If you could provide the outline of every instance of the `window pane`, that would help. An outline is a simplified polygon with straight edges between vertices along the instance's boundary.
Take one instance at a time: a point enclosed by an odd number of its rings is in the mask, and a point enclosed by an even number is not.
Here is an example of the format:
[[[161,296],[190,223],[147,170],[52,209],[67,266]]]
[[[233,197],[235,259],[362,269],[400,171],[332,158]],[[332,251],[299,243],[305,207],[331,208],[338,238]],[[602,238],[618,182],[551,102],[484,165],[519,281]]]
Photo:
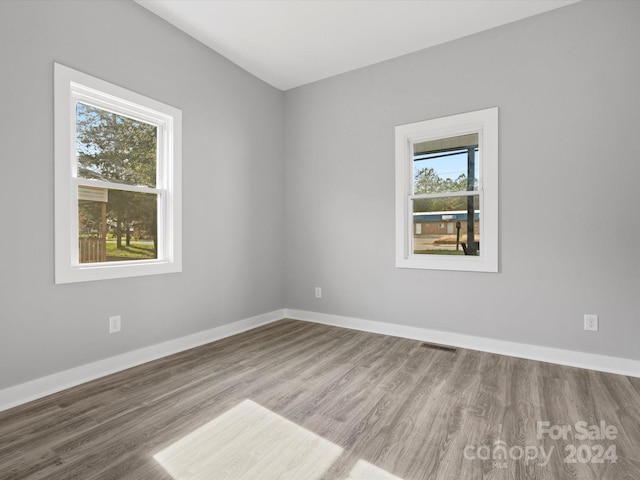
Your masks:
[[[94,179],[130,185],[145,186],[155,188],[156,184],[157,140],[157,127],[144,122],[113,113],[102,109],[76,102],[76,149],[78,176],[82,178]]]
[[[421,199],[413,200],[413,241],[412,250],[414,254],[439,255],[465,255],[465,249],[467,255],[479,255],[480,219],[479,195]]]
[[[78,192],[79,263],[88,263],[157,259],[157,194],[151,194],[80,186]]]
[[[479,163],[478,154],[478,133],[446,138],[413,144],[414,164],[414,194],[424,194],[478,190]]]

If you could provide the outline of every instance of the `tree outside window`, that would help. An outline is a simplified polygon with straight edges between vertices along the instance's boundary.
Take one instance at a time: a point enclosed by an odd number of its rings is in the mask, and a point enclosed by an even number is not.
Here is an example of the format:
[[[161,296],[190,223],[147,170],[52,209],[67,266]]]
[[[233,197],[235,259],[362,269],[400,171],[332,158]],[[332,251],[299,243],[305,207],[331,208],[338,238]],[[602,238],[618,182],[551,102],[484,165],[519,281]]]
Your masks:
[[[78,177],[104,182],[156,188],[157,143],[157,127],[150,124],[79,102],[76,105],[76,144]],[[157,258],[158,241],[157,222],[157,194],[106,188],[104,202],[93,201],[85,198],[80,189],[78,208],[79,222],[80,264],[100,261],[113,261],[151,259]],[[92,243],[100,243],[104,252],[96,256],[88,255],[86,251],[92,249]]]

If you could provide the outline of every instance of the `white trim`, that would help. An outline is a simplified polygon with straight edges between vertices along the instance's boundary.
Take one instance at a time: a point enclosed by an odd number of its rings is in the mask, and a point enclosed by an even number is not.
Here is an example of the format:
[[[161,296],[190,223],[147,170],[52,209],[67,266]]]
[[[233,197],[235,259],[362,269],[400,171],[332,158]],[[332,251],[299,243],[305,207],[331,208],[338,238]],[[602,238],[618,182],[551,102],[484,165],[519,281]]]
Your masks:
[[[178,272],[182,272],[181,205],[182,113],[179,109],[54,62],[54,209],[55,283],[59,284]],[[158,196],[158,259],[148,260],[80,264],[78,258],[78,205],[77,190],[79,184],[105,188],[154,194]],[[112,182],[78,178],[75,154],[75,110],[76,100],[157,126],[158,136],[158,161],[156,177],[156,188],[122,185]]]
[[[395,127],[395,208],[396,268],[404,268],[484,272],[499,272],[498,220],[498,107],[493,108],[412,123]],[[480,256],[432,255],[414,254],[412,246],[413,229],[411,204],[414,199],[444,197],[451,196],[478,196],[480,204]],[[478,134],[479,154],[479,168],[478,189],[470,192],[451,192],[439,194],[413,194],[413,160],[415,144],[438,139],[462,135],[471,134]]]
[[[0,390],[0,411],[14,407],[104,376],[212,342],[286,318],[410,339],[545,362],[640,378],[640,361],[514,342],[401,325],[330,314],[291,309],[281,309],[224,325],[183,337],[122,354]]]
[[[611,373],[640,378],[640,361],[629,359],[541,346],[455,333],[387,323],[343,316],[290,309],[286,309],[285,314],[287,318],[381,334],[417,340],[509,356]]]
[[[425,194],[409,195],[409,200],[415,200],[437,198],[464,197],[462,196],[480,196],[481,190],[472,190],[470,191],[458,191],[446,192],[430,194]],[[444,213],[452,213],[453,211],[449,212]],[[460,211],[465,213],[467,211]],[[430,211],[425,213],[431,213]],[[416,212],[412,212],[415,214]]]
[[[14,386],[0,390],[0,411],[8,409],[43,397],[129,368],[228,337],[284,318],[285,309],[259,315],[165,342],[118,355],[70,369]]]

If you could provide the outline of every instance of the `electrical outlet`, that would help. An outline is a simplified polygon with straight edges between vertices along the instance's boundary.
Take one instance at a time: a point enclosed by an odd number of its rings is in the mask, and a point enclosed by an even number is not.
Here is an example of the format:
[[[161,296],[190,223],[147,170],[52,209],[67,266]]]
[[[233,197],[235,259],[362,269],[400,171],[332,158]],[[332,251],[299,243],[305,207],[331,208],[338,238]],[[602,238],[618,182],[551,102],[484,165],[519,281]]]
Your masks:
[[[322,291],[321,287],[315,287],[315,298],[322,298]]]
[[[598,315],[592,314],[585,314],[584,317],[584,330],[592,331],[596,331],[596,333],[599,329],[599,322]]]
[[[120,332],[121,328],[121,317],[122,316],[119,315],[115,316],[109,317],[109,333],[111,334],[115,333]]]

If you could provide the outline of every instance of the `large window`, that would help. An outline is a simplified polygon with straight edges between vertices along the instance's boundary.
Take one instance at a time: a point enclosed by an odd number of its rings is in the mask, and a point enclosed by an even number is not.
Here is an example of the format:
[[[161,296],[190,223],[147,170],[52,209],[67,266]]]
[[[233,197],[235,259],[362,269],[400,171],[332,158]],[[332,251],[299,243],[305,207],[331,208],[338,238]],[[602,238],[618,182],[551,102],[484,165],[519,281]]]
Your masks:
[[[409,124],[396,127],[396,263],[397,267],[496,272],[498,268],[498,196],[497,153],[498,117],[497,108]]]
[[[56,283],[62,283],[174,272],[181,270],[180,186],[181,114],[180,110],[63,66],[55,64],[55,219]]]

